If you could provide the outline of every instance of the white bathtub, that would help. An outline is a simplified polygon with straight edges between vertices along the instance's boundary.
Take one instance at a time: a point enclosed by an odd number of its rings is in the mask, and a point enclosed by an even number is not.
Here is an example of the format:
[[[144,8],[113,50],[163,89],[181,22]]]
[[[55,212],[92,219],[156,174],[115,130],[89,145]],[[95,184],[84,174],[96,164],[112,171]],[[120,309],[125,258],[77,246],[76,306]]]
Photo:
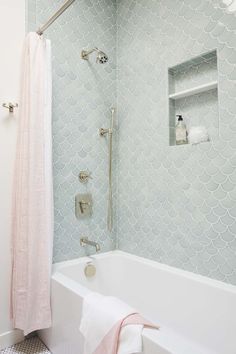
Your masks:
[[[53,325],[51,329],[41,331],[39,335],[53,354],[82,354],[83,340],[79,330],[83,298],[90,291],[96,291],[106,295],[116,296],[134,307],[148,319],[162,326],[159,331],[147,329],[143,331],[144,354],[236,354],[236,287],[180,270],[119,251],[115,251],[98,255],[93,257],[98,272],[94,278],[87,279],[84,274],[84,266],[91,259],[85,258],[55,264],[52,279],[52,299]]]

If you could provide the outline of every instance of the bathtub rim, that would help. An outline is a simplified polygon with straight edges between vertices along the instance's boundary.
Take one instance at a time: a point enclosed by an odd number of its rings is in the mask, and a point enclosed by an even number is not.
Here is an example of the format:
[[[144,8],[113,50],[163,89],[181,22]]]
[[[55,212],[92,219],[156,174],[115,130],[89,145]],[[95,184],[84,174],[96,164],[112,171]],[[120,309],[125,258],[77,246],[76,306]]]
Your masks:
[[[60,271],[62,269],[79,264],[90,262],[94,259],[95,260],[103,259],[112,256],[121,256],[133,260],[137,261],[140,263],[144,263],[147,265],[172,274],[183,277],[186,279],[192,280],[206,285],[232,293],[236,295],[236,285],[231,284],[205,276],[178,268],[146,258],[142,257],[126,252],[119,250],[114,250],[89,256],[81,257],[71,260],[54,263],[52,269],[52,278],[58,278],[57,275]],[[81,287],[85,289],[84,285],[80,285]],[[68,278],[63,275],[63,277]]]

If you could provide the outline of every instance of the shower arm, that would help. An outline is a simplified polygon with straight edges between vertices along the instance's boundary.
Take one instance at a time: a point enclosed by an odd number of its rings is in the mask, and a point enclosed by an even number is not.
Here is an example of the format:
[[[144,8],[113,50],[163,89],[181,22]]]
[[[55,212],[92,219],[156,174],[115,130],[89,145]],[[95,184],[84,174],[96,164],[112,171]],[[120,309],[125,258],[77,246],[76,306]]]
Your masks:
[[[87,60],[88,60],[89,55],[93,53],[94,52],[99,52],[99,49],[95,47],[95,48],[92,49],[88,51],[84,50],[82,50],[81,55],[82,59]]]

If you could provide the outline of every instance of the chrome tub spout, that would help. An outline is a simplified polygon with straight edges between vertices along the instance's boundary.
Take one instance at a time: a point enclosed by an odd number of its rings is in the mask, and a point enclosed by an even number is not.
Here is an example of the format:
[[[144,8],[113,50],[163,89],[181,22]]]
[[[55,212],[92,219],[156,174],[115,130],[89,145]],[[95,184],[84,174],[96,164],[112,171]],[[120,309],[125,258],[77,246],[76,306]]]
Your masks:
[[[86,237],[82,237],[80,240],[80,244],[83,248],[84,247],[87,245],[95,247],[97,253],[98,252],[100,251],[100,245],[97,243],[93,241],[91,241]]]

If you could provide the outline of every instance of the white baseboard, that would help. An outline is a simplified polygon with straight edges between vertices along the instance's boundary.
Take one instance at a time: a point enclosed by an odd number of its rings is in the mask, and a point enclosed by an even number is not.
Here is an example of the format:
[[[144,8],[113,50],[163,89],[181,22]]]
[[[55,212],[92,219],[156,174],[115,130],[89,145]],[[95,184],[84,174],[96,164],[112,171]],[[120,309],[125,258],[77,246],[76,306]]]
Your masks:
[[[22,331],[18,330],[13,330],[0,334],[0,350],[5,349],[5,348],[18,343],[24,340],[24,336]]]

